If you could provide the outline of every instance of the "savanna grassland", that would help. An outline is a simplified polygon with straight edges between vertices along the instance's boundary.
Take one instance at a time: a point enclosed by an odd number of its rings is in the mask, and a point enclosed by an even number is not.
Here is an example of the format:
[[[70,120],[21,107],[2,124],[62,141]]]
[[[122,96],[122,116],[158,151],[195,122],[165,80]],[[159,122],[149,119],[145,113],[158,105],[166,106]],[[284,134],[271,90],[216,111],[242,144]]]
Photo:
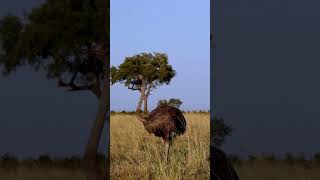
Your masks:
[[[72,180],[70,179],[79,180],[87,180],[85,175],[82,170],[78,169],[77,170],[73,170],[65,168],[58,168],[38,167],[20,167],[14,170],[8,170],[0,169],[0,179],[3,180]]]
[[[82,159],[80,156],[76,156],[64,158],[52,158],[47,155],[41,155],[37,158],[18,159],[12,155],[5,154],[1,156],[0,165],[0,180],[73,180],[87,180],[86,176],[82,167]],[[101,154],[98,157],[98,161],[100,165],[101,170],[105,172],[106,168],[105,162],[106,160],[105,155]]]
[[[210,128],[209,117],[209,113],[184,113],[187,123],[187,130],[185,134],[176,138],[172,146],[170,153],[170,161],[167,165],[164,160],[164,145],[162,139],[153,135],[148,133],[140,122],[136,118],[134,114],[122,113],[112,113],[110,125],[111,175],[112,180],[142,179],[169,180],[192,179],[203,180],[210,179],[209,154],[209,135]],[[238,175],[241,180],[320,180],[320,153],[316,156],[308,160],[303,157],[294,157],[292,155],[278,159],[273,156],[249,156],[248,160],[243,160],[231,154],[230,158]],[[49,156],[43,155],[35,159],[29,159],[19,160],[13,156],[3,155],[0,161],[0,180],[86,180],[85,174],[81,168],[81,157],[76,157],[56,159],[51,159]],[[101,165],[101,169],[105,171],[105,158],[102,154],[99,160]]]
[[[209,179],[210,170],[209,153],[210,130],[209,113],[184,113],[187,123],[187,129],[185,134],[176,138],[170,150],[170,160],[168,164],[165,163],[164,158],[164,144],[162,139],[153,135],[148,133],[134,115],[119,113],[111,115],[110,130],[110,137],[111,141],[110,145],[111,161],[111,179],[156,179],[160,180],[197,179]]]
[[[252,162],[244,162],[235,164],[235,168],[241,180],[320,180],[320,165],[309,162],[302,163],[290,164],[281,160],[272,161],[272,162],[264,160],[256,160]]]

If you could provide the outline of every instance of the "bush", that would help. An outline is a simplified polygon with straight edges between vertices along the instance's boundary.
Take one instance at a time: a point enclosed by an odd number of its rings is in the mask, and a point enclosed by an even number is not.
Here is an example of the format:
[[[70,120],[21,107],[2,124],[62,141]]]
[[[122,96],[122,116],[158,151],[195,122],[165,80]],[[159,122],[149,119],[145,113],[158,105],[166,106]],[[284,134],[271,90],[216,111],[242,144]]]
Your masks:
[[[53,162],[49,155],[43,154],[44,155],[40,155],[37,160],[40,165],[51,166]]]
[[[81,166],[82,159],[78,156],[73,156],[69,158],[59,158],[54,160],[54,165],[58,167],[70,168],[74,169],[76,168],[80,168]]]
[[[183,103],[180,99],[176,98],[172,98],[168,100],[164,99],[158,101],[158,106],[161,105],[166,105],[171,106],[176,108],[180,108],[180,107],[182,104]]]
[[[315,162],[320,164],[320,153],[316,153],[315,155],[314,153],[313,159]]]
[[[19,162],[18,158],[8,153],[4,154],[1,158],[1,167],[6,170],[16,169],[19,164]]]

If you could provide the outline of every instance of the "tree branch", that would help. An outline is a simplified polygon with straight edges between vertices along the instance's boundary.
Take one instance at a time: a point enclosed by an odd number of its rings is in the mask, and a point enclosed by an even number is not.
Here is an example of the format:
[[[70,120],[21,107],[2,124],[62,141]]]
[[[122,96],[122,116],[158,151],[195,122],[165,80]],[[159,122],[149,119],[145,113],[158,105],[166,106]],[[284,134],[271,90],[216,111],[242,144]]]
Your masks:
[[[137,75],[137,78],[142,81],[144,80],[143,76],[141,75]]]
[[[109,54],[109,50],[111,50],[105,45],[98,45],[93,48],[82,48],[80,51],[81,53],[86,54],[92,54],[96,56],[97,57],[105,57]]]
[[[153,83],[149,84],[149,85],[146,92],[145,96],[148,97],[150,95],[151,89],[153,85]]]
[[[140,90],[140,88],[135,87],[135,85],[131,80],[131,86],[132,84],[131,88],[129,84],[128,89],[135,90]]]
[[[67,91],[74,91],[89,90],[99,98],[101,95],[101,90],[99,86],[91,85],[77,85],[75,84],[75,80],[77,76],[78,72],[75,72],[72,77],[70,81],[68,83],[64,82],[61,78],[59,78],[58,83],[58,87],[66,87],[68,88]]]

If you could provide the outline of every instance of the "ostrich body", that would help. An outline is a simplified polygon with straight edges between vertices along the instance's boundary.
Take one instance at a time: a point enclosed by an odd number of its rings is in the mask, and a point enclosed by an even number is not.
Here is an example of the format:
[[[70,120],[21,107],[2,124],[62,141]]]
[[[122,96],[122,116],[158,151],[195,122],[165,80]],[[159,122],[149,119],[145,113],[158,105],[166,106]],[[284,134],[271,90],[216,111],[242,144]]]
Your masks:
[[[145,117],[140,112],[136,113],[138,114],[138,118],[143,124],[145,128],[148,132],[153,134],[158,137],[160,137],[164,140],[165,146],[165,151],[166,161],[168,161],[169,157],[169,150],[172,143],[176,136],[178,136],[184,134],[186,130],[186,122],[184,117],[181,111],[177,108],[166,105],[160,105],[152,111],[149,115]]]

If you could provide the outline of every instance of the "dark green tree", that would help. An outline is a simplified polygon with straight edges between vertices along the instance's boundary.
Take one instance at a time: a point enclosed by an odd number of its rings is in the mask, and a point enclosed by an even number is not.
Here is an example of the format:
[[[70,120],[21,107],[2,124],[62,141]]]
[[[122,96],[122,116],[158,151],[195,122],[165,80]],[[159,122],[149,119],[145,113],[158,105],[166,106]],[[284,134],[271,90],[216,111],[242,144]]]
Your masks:
[[[109,8],[110,0],[48,0],[47,1],[27,14],[25,19],[12,15],[7,15],[0,20],[0,67],[4,75],[7,76],[12,73],[19,67],[30,65],[36,70],[41,69],[45,71],[48,79],[52,79],[57,81],[57,85],[64,88],[69,91],[78,91],[85,90],[94,94],[99,100],[99,109],[88,139],[88,144],[86,145],[84,157],[88,169],[97,169],[97,152],[103,129],[107,116],[107,111],[109,108],[109,86],[110,82],[109,65]]]
[[[315,155],[314,153],[313,159],[316,163],[320,163],[320,153],[316,153]]]
[[[180,107],[182,104],[183,103],[180,99],[176,98],[172,98],[168,100],[164,99],[158,101],[158,105],[166,105],[178,108],[180,108]]]
[[[213,131],[211,131],[211,133],[213,141],[213,145],[218,147],[222,145],[225,141],[225,139],[227,136],[231,136],[232,131],[232,127],[226,124],[223,118],[219,118],[215,117],[213,119]]]
[[[168,56],[163,53],[142,53],[130,57],[126,57],[123,63],[117,67],[113,66],[111,68],[111,81],[113,85],[118,82],[122,84],[126,87],[131,90],[140,92],[140,98],[136,109],[137,113],[141,111],[142,101],[144,104],[144,113],[148,112],[148,98],[152,90],[156,89],[156,88],[165,84],[168,85],[176,73],[172,67],[168,62]]]

